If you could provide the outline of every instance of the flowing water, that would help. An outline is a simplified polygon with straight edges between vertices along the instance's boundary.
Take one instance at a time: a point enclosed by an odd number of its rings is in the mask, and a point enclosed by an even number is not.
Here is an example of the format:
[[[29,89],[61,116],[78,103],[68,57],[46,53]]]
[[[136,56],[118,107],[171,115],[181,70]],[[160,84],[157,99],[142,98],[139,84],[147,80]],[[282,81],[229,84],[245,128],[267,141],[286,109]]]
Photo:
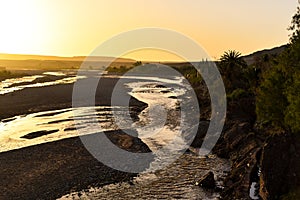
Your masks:
[[[79,79],[82,79],[87,77],[81,76],[70,76],[70,74],[61,72],[46,72],[41,75],[23,76],[25,77],[18,78],[4,79],[6,80],[0,82],[0,95],[1,95],[14,92],[20,90],[27,88],[42,87],[61,84],[66,84],[73,83]],[[57,80],[53,81],[48,81],[40,83],[34,83],[32,82],[38,78],[42,78],[48,75],[55,76],[60,76],[61,78]],[[24,85],[14,86],[11,85],[15,84],[19,84],[17,83],[25,83]]]
[[[134,179],[132,183],[124,183],[112,184],[99,188],[93,188],[83,191],[71,193],[60,198],[61,200],[80,199],[168,199],[215,200],[220,198],[219,194],[211,190],[205,190],[198,186],[198,180],[210,171],[214,171],[215,177],[218,179],[217,184],[220,188],[225,175],[224,171],[228,171],[230,167],[228,161],[212,156],[208,158],[201,158],[194,154],[184,154],[177,160],[166,168],[150,173],[146,172],[141,174]]]
[[[184,139],[179,137],[182,133],[180,117],[185,117],[186,113],[181,112],[178,106],[181,101],[177,98],[187,92],[181,87],[173,87],[164,86],[165,83],[176,85],[184,84],[183,79],[177,77],[170,79],[151,77],[137,77],[129,76],[125,79],[131,79],[131,83],[127,83],[123,86],[131,89],[130,95],[141,101],[146,102],[149,106],[139,114],[139,120],[134,123],[124,123],[122,119],[128,111],[128,107],[116,106],[103,106],[70,108],[34,113],[26,115],[17,116],[7,119],[3,119],[0,123],[0,152],[3,152],[34,145],[97,132],[102,131],[122,129],[133,129],[137,131],[139,137],[149,148],[155,154],[155,159],[150,165],[149,169],[139,175],[131,184],[127,183],[114,184],[99,188],[92,188],[87,192],[74,193],[61,198],[64,199],[100,199],[104,198],[115,199],[160,199],[164,198],[169,199],[218,199],[219,195],[211,191],[206,191],[197,186],[197,181],[209,171],[213,171],[220,184],[225,171],[229,170],[229,163],[225,160],[220,159],[211,155],[209,158],[202,158],[196,154],[184,154],[176,161],[166,168],[160,169],[161,161],[167,159],[172,151],[177,152],[179,146],[185,143]],[[41,75],[29,76],[17,79],[9,79],[5,80],[0,83],[0,94],[4,94],[27,88],[48,86],[51,85],[72,83],[79,79],[86,78],[73,76],[60,72],[47,72]],[[40,83],[30,83],[36,79],[48,75],[62,77],[57,80]],[[174,145],[168,146],[168,153],[163,153],[159,150],[175,139],[176,138]],[[20,86],[10,87],[13,83],[21,83],[23,82],[29,83]],[[90,120],[96,116],[97,120]],[[158,117],[163,120],[156,120]]]

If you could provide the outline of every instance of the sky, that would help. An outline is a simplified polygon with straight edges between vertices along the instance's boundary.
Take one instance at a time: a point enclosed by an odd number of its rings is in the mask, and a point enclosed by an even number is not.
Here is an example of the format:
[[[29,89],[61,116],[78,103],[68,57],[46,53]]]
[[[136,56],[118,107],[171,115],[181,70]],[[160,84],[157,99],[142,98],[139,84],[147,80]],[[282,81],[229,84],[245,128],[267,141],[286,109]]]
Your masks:
[[[194,40],[205,49],[212,58],[219,58],[224,51],[231,49],[239,51],[244,55],[260,50],[286,44],[290,33],[287,29],[298,4],[297,0],[166,0],[38,0],[0,0],[0,53],[28,54],[66,56],[83,56],[88,55],[99,45],[113,36],[123,32],[145,27],[154,27],[174,30]],[[149,60],[155,58],[162,60],[168,60],[173,59],[172,55],[165,53],[152,52],[148,50],[128,54],[124,56],[139,60]]]

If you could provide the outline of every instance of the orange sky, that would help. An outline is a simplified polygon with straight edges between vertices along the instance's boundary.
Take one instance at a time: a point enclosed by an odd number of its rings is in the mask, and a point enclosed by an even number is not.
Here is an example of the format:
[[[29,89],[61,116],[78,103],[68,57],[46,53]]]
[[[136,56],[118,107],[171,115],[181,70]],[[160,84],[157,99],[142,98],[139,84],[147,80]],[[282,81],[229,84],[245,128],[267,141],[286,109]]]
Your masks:
[[[87,55],[100,44],[114,35],[137,28],[148,27],[155,27],[171,29],[179,32],[195,40],[205,49],[212,58],[219,58],[222,53],[229,49],[234,49],[246,54],[258,50],[272,47],[287,43],[289,33],[287,29],[297,6],[297,0],[187,0],[84,0],[0,0],[0,53],[12,53],[69,56]],[[150,60],[154,58],[160,60],[169,60],[175,58],[165,53],[159,55],[152,52],[146,51],[126,55],[138,60]]]

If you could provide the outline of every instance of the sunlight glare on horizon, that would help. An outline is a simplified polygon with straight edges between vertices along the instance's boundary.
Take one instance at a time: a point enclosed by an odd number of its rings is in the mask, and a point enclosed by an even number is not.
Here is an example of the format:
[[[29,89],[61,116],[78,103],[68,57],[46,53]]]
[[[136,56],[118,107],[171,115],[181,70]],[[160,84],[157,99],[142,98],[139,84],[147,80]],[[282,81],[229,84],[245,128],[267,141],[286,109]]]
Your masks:
[[[39,49],[43,48],[43,43],[48,42],[44,40],[47,33],[43,31],[41,26],[44,22],[41,20],[43,16],[39,6],[36,1],[20,1],[12,0],[6,1],[0,1],[0,23],[1,27],[0,36],[0,52],[5,53],[25,53],[28,48],[28,53],[35,49],[38,54]]]
[[[289,34],[287,30],[297,6],[297,0],[282,1],[264,0],[241,1],[229,0],[225,1],[221,0],[208,1],[204,0],[189,0],[185,1],[177,0],[154,0],[150,1],[144,0],[89,0],[85,1],[77,0],[0,0],[0,22],[1,26],[0,37],[0,53],[32,54],[66,56],[82,56],[87,55],[103,42],[120,33],[134,29],[145,27],[154,27],[170,29],[186,35],[196,41],[214,58],[218,57],[225,51],[229,49],[235,49],[245,54],[258,50],[277,46],[287,43]],[[144,56],[140,54],[131,54],[133,59],[146,60],[150,55]],[[166,55],[166,61],[173,58]]]

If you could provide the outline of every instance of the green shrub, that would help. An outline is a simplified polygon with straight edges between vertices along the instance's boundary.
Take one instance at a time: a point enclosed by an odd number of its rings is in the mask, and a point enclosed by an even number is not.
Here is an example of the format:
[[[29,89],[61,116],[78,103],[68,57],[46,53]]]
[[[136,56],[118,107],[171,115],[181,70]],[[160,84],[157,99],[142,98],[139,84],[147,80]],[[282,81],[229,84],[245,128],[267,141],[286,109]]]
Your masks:
[[[282,196],[280,199],[283,200],[299,200],[300,198],[300,187],[298,187],[298,188],[291,191],[287,194]]]
[[[21,73],[14,73],[10,71],[6,70],[1,70],[0,73],[0,81],[10,78],[16,78],[21,77],[26,75],[27,74]]]
[[[300,133],[300,58],[300,9],[299,6],[297,12],[293,18],[290,30],[294,31],[291,38],[288,46],[284,52],[280,56],[277,64],[264,74],[263,79],[259,87],[256,100],[256,111],[259,122],[272,124],[276,128],[282,128],[283,130],[287,130],[293,133]]]
[[[249,95],[249,93],[243,89],[237,88],[239,89],[236,89],[231,93],[227,95],[228,100],[237,100],[244,97],[248,97]]]

